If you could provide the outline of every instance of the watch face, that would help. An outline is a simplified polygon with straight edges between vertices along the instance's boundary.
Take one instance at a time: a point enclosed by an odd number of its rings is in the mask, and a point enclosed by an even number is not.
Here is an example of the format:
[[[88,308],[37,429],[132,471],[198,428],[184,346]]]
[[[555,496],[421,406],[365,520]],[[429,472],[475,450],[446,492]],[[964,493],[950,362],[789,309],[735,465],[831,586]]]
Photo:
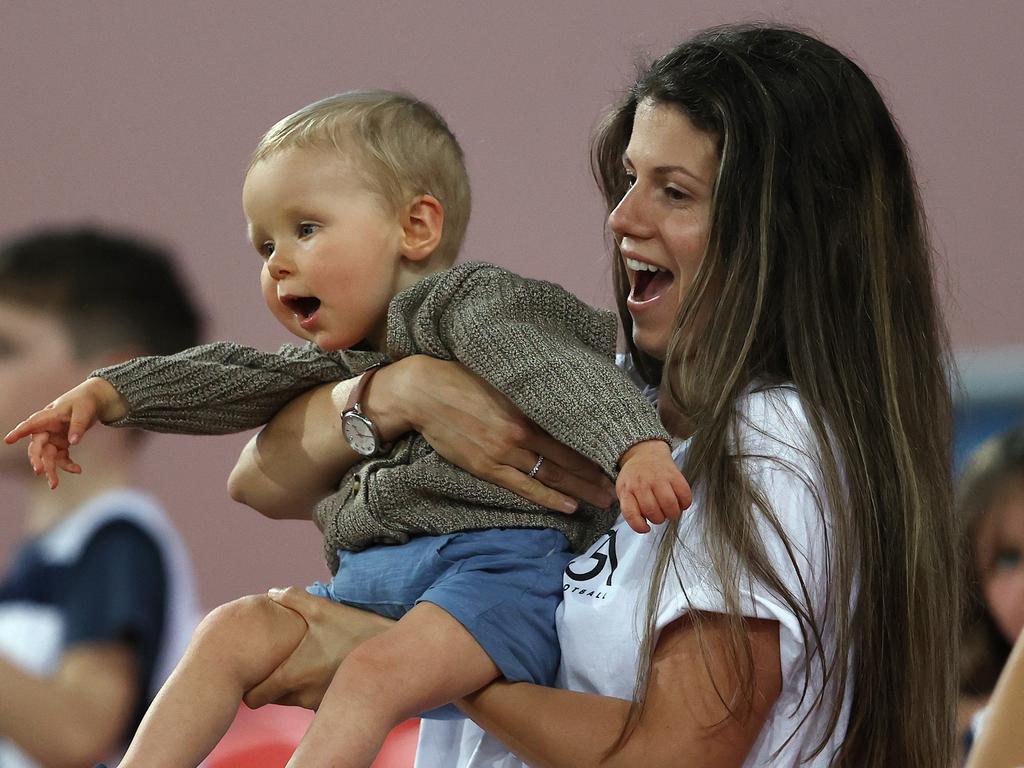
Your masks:
[[[355,412],[348,412],[343,415],[342,422],[343,433],[347,441],[354,451],[365,456],[372,456],[378,451],[378,442],[372,426],[368,420]]]

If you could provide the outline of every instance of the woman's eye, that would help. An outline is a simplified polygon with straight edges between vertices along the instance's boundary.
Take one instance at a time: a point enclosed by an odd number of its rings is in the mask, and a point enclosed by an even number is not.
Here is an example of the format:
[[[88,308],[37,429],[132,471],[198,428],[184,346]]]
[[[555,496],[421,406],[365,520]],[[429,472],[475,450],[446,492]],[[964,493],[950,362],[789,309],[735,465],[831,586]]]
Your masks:
[[[312,235],[317,230],[317,225],[308,223],[304,223],[299,225],[299,231],[300,237],[308,237]]]
[[[625,184],[627,189],[628,189],[634,186],[636,182],[636,176],[628,171],[625,175]]]
[[[674,187],[665,187],[665,193],[668,198],[673,201],[682,201],[688,199],[689,195],[684,191]]]
[[[1020,550],[1014,549],[1005,549],[997,551],[993,560],[993,568],[997,570],[1008,570],[1016,568],[1020,565],[1021,559],[1021,554]]]

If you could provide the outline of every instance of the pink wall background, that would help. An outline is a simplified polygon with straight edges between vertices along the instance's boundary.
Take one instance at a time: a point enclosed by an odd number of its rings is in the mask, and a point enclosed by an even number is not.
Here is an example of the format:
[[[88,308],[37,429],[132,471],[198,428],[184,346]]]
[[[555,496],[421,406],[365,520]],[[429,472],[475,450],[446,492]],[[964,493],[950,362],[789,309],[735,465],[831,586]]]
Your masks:
[[[1024,4],[1017,0],[905,2],[745,2],[741,0],[598,2],[358,2],[276,3],[209,2],[135,3],[123,0],[95,3],[11,2],[0,5],[0,238],[40,224],[94,221],[146,231],[175,247],[208,312],[210,335],[271,349],[288,339],[264,310],[257,292],[257,258],[246,244],[239,199],[242,170],[257,138],[271,123],[305,103],[342,90],[363,87],[404,88],[436,104],[464,145],[474,186],[474,213],[464,254],[562,283],[592,302],[608,304],[602,211],[587,166],[588,136],[598,116],[629,81],[636,58],[661,52],[688,33],[708,25],[739,20],[774,20],[808,27],[860,60],[885,92],[913,149],[942,267],[947,310],[955,343],[962,350],[1023,343],[1024,313],[1022,270],[1024,158],[1020,145],[1024,99]],[[203,439],[167,436],[150,441],[138,481],[162,496],[193,549],[205,604],[210,605],[275,584],[303,583],[323,575],[318,534],[311,524],[269,522],[227,498],[223,484],[245,436]],[[4,512],[0,533],[0,563],[18,534],[20,491],[9,479],[0,478]]]

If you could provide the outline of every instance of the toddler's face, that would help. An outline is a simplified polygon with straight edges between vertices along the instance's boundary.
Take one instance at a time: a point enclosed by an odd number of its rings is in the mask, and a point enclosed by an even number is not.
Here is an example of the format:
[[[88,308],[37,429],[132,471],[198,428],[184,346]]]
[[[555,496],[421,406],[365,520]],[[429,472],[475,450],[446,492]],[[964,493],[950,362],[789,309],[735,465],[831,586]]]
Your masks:
[[[1013,643],[1024,629],[1024,477],[1009,481],[995,499],[978,528],[975,552],[976,561],[982,584],[983,597],[996,624],[1008,642]]]
[[[289,331],[330,351],[349,348],[365,340],[382,347],[388,303],[400,289],[401,242],[402,230],[398,215],[387,211],[380,198],[366,188],[352,164],[336,153],[304,148],[291,148],[258,162],[249,172],[243,185],[243,204],[250,241],[263,259],[260,281],[264,298],[271,312]]]

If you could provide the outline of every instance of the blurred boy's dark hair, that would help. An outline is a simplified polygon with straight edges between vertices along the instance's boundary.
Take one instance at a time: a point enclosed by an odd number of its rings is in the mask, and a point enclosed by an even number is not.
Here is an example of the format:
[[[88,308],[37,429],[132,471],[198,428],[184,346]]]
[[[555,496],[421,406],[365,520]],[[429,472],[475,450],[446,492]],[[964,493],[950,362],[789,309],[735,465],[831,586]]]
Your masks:
[[[202,320],[169,250],[138,236],[86,226],[76,228],[35,230],[0,244],[0,300],[21,304],[57,317],[65,326],[79,358],[126,349],[130,354],[169,354],[197,344],[201,334]]]

